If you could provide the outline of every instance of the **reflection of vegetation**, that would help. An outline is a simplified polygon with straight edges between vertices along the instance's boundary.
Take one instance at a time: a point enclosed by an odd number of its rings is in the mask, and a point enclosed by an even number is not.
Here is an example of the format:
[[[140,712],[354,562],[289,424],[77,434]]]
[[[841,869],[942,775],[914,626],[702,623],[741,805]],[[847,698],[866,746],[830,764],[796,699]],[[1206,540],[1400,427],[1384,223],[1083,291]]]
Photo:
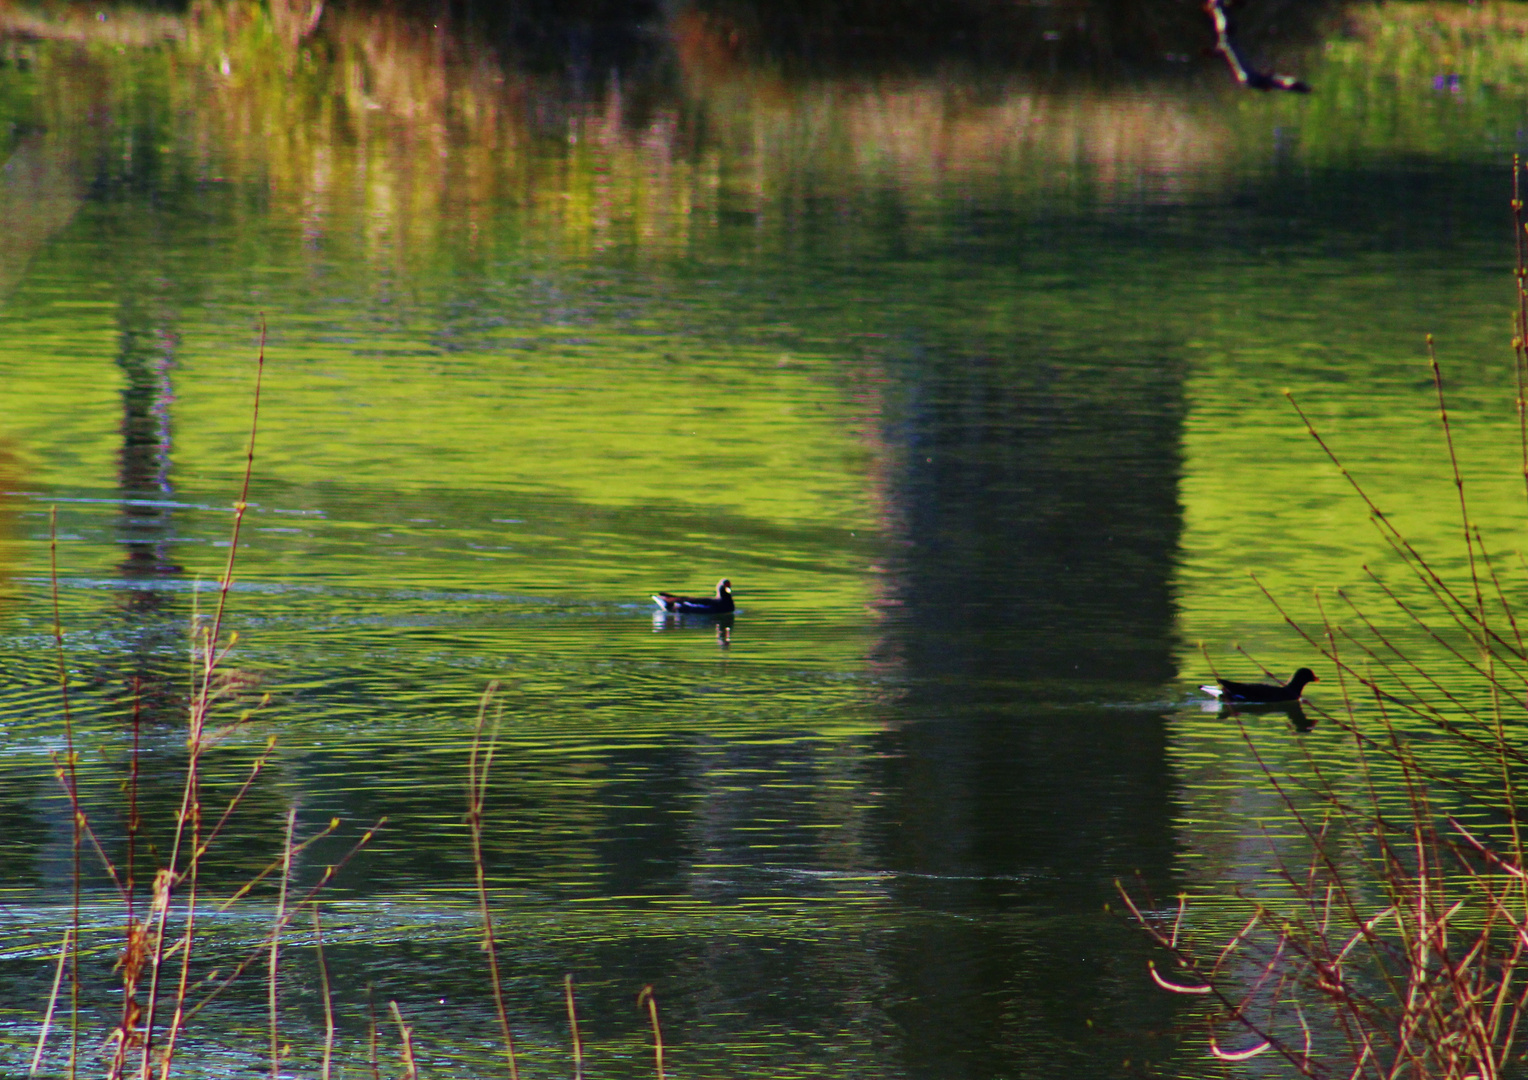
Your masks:
[[[1347,12],[1341,30],[1327,41],[1309,75],[1321,92],[1295,106],[1287,102],[1247,102],[1248,111],[1272,107],[1278,123],[1297,123],[1302,156],[1312,164],[1331,164],[1368,154],[1475,155],[1521,150],[1519,131],[1522,111],[1528,100],[1528,73],[1522,62],[1528,19],[1520,5],[1505,3],[1460,4],[1394,2],[1353,7]]]
[[[679,78],[677,95],[662,81],[610,87],[597,99],[566,105],[561,84],[501,67],[484,45],[399,15],[331,9],[310,37],[292,33],[287,6],[203,3],[178,23],[153,22],[130,32],[128,14],[105,23],[118,37],[91,38],[92,76],[60,44],[27,46],[26,57],[47,92],[36,96],[37,119],[54,131],[106,105],[119,136],[147,92],[194,116],[212,169],[268,175],[275,197],[311,230],[326,233],[335,205],[361,197],[375,258],[405,257],[482,230],[486,207],[509,192],[526,199],[533,221],[593,250],[618,240],[680,246],[731,212],[762,213],[810,176],[814,188],[841,176],[892,184],[909,194],[950,183],[1098,184],[1104,191],[1149,185],[1169,193],[1264,164],[1263,121],[1298,126],[1301,151],[1329,156],[1358,149],[1447,150],[1510,137],[1524,90],[1518,57],[1522,21],[1505,5],[1394,5],[1353,9],[1310,73],[1323,92],[1306,102],[1235,94],[1220,70],[1204,69],[1211,94],[1179,82],[1151,90],[1083,88],[991,75],[975,78],[787,78],[775,64],[748,61],[713,15],[677,15],[670,28]],[[51,38],[81,41],[89,22],[65,16]],[[36,15],[7,14],[11,32],[39,38]],[[121,41],[167,40],[148,55],[118,55]],[[145,131],[131,152],[153,153],[158,141]],[[1442,78],[1437,97],[1413,92]],[[547,139],[566,147],[561,156],[545,153]],[[1050,16],[1062,8],[1013,8]]]

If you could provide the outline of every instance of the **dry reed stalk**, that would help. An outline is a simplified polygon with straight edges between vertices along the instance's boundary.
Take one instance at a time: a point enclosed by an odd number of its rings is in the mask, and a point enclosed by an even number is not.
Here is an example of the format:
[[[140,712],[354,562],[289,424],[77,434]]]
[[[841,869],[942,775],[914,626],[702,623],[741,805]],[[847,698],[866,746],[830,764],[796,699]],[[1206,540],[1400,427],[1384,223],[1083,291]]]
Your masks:
[[[63,641],[57,563],[57,507],[50,509],[50,588],[53,622],[53,631],[65,730],[65,752],[62,760],[53,755],[55,775],[71,807],[72,847],[71,923],[63,939],[75,949],[71,965],[71,1037],[68,1071],[71,1078],[76,1074],[78,1057],[80,976],[78,951],[82,879],[81,848],[87,838],[116,888],[130,902],[130,883],[124,883],[92,827],[79,796],[78,763]],[[123,1054],[131,1036],[136,1015],[135,982],[130,981],[124,994],[123,1019],[115,1035],[121,1035],[109,1072],[119,1074]],[[132,963],[132,950],[130,946],[124,957],[124,969],[130,972],[129,980],[135,980],[138,968]],[[48,1020],[43,1027],[45,1036],[56,1004],[56,987],[48,1007]],[[128,922],[128,940],[131,945],[134,927],[129,907]]]
[[[655,993],[652,984],[643,986],[637,998],[637,1006],[640,1010],[645,1006],[649,1014],[653,1035],[656,1076],[657,1080],[665,1080],[664,1051]]]
[[[1428,358],[1438,403],[1440,424],[1444,435],[1450,467],[1459,505],[1460,520],[1467,555],[1474,600],[1476,621],[1483,630],[1486,626],[1485,606],[1476,563],[1476,556],[1466,498],[1464,481],[1459,466],[1444,390],[1441,369],[1437,360],[1433,335],[1428,334],[1425,339]]]
[[[510,1080],[518,1080],[518,1068],[513,1035],[509,1024],[502,986],[487,890],[485,866],[482,847],[483,813],[490,770],[502,716],[494,704],[499,684],[491,681],[481,697],[468,763],[468,819],[483,935],[482,947],[487,957],[491,985],[505,1050]],[[491,706],[493,710],[492,724],[488,719]]]
[[[574,1080],[583,1080],[583,1066],[581,1038],[573,991],[573,976],[569,972],[564,978],[565,999],[570,1031],[574,1069]]]
[[[129,775],[126,789],[127,801],[125,884],[125,896],[126,920],[130,927],[134,922],[135,877],[137,840],[141,827],[141,820],[138,807],[138,793],[141,758],[141,730],[142,726],[141,701],[141,678],[135,674],[133,681],[133,709],[130,722],[132,741],[129,757]]]
[[[329,974],[324,954],[318,903],[313,903],[312,913],[317,964],[320,976],[322,998],[325,1020],[325,1039],[321,1067],[321,1080],[330,1080],[331,1063],[335,1032],[333,1004]]]
[[[1525,218],[1521,178],[1524,166],[1520,155],[1514,153],[1511,204],[1513,224],[1515,259],[1514,352],[1514,370],[1517,394],[1516,401],[1521,452],[1521,467],[1526,493],[1528,493],[1528,222]]]
[[[385,822],[385,817],[361,836],[342,858],[324,869],[317,882],[294,903],[290,905],[259,945],[251,949],[238,964],[194,1005],[184,1010],[183,1019],[188,1021],[197,1015],[263,957],[268,957],[270,941],[286,929],[300,906],[313,902],[318,895],[347,863],[374,839],[377,832]],[[293,855],[299,854],[316,841],[330,835],[339,825],[338,819],[334,819],[321,831],[291,849]],[[252,887],[252,883],[246,883],[233,898],[223,904],[219,910],[225,910]],[[277,860],[253,879],[257,881],[272,873],[282,860]]]
[[[165,1036],[160,1058],[160,1078],[167,1080],[171,1070],[176,1040],[186,1018],[185,1008],[194,944],[200,864],[205,848],[201,826],[200,759],[208,744],[207,722],[214,699],[214,676],[218,665],[234,644],[220,646],[220,637],[237,556],[240,532],[253,471],[265,358],[266,327],[262,317],[253,392],[250,429],[240,498],[235,505],[229,553],[220,583],[218,604],[211,626],[200,635],[201,646],[193,634],[193,668],[199,667],[188,722],[186,774],[168,864],[172,874],[171,889],[183,886],[186,902],[184,927],[177,945],[181,953],[179,975],[173,997],[174,1008]],[[166,946],[164,932],[170,903],[164,904],[156,930],[139,1071],[140,1080],[149,1079]],[[183,867],[181,861],[183,852],[188,852]]]
[[[270,935],[270,944],[268,974],[268,1000],[270,1035],[271,1080],[279,1080],[280,1054],[278,1027],[278,985],[280,946],[282,929],[286,921],[286,907],[292,860],[292,838],[295,827],[296,807],[288,809],[284,835],[281,879],[279,889],[276,920]]]
[[[399,1030],[400,1038],[400,1053],[405,1069],[405,1080],[417,1080],[418,1074],[413,1047],[413,1030],[404,1021],[396,1001],[389,1001],[389,1009]]]
[[[59,598],[57,551],[57,506],[50,508],[49,518],[50,584],[54,639],[65,734],[65,769],[67,777],[66,789],[71,803],[73,829],[72,844],[72,859],[71,932],[65,939],[78,943],[80,926],[82,818],[78,800],[77,760],[74,745],[73,721],[64,649]],[[70,1050],[67,1069],[69,1080],[76,1077],[79,1036],[79,1010],[80,976],[77,952],[71,964],[70,1026],[71,1032]]]
[[[45,1013],[36,1048],[30,1065],[28,1076],[36,1076],[38,1071],[51,1025],[66,963],[69,956],[73,930],[67,927],[60,945],[59,955]]]

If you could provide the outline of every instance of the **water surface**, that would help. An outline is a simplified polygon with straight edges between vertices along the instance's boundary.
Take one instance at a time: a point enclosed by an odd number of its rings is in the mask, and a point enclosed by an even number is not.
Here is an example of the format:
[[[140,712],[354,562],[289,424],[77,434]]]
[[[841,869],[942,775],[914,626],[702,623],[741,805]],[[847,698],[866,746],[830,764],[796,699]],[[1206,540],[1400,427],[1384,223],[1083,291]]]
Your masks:
[[[1278,99],[1236,93],[1217,72],[1131,87],[1005,74],[788,76],[681,37],[668,84],[582,86],[440,51],[418,27],[332,18],[308,44],[275,44],[258,16],[229,7],[164,42],[11,41],[0,85],[11,134],[2,200],[16,225],[0,265],[0,609],[5,1020],[0,1055],[28,1061],[71,893],[70,818],[51,771],[64,743],[50,598],[49,516],[56,513],[59,606],[86,806],[121,860],[125,778],[138,740],[146,840],[162,852],[179,795],[190,627],[213,610],[238,496],[261,323],[269,328],[256,460],[227,618],[239,684],[220,716],[255,710],[206,762],[218,806],[272,737],[277,750],[211,855],[204,887],[222,896],[279,856],[288,807],[302,835],[341,820],[295,871],[309,883],[382,817],[378,838],[340,870],[323,911],[346,1062],[364,1067],[368,1001],[400,1003],[428,1071],[461,1076],[498,1069],[463,815],[466,756],[480,694],[496,682],[504,720],[489,798],[488,870],[514,1023],[533,1076],[567,1072],[562,976],[572,971],[598,1075],[647,1074],[638,988],[656,986],[677,1075],[989,1077],[1208,1073],[1201,1036],[1145,978],[1146,943],[1118,916],[1113,880],[1136,875],[1159,896],[1252,878],[1265,859],[1258,817],[1278,819],[1235,727],[1197,707],[1209,663],[1244,673],[1237,643],[1283,674],[1312,656],[1245,574],[1252,568],[1303,617],[1314,585],[1353,584],[1384,547],[1279,394],[1292,388],[1391,508],[1449,564],[1453,532],[1421,336],[1438,335],[1485,528],[1513,529],[1523,502],[1511,479],[1509,159],[1523,128],[1505,15],[1419,8],[1387,30],[1374,18],[1305,57],[1316,96]],[[189,1034],[182,1062],[210,1075],[260,1061],[266,990],[253,974]],[[281,992],[294,1073],[313,1068],[323,1029],[310,938],[294,933]],[[89,877],[84,914],[99,952],[82,1004],[96,1031],[115,1023],[109,966],[119,915],[102,877]],[[264,936],[276,897],[269,885],[207,926],[198,971],[227,967]],[[727,575],[740,607],[725,623],[655,616],[652,590],[707,591]],[[1261,732],[1277,755],[1346,753],[1330,724],[1300,735],[1274,717]],[[1435,40],[1452,42],[1463,89],[1434,89]]]

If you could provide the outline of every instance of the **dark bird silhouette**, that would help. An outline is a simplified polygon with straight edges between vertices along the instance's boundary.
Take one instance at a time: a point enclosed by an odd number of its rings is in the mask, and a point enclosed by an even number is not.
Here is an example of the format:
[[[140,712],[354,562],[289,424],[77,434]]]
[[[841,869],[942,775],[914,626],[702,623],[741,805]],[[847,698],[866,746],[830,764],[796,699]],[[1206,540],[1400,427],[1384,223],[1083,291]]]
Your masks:
[[[1278,713],[1287,717],[1295,731],[1302,733],[1308,732],[1316,726],[1316,721],[1307,716],[1299,700],[1276,702],[1222,702],[1219,707],[1219,715],[1234,717],[1246,715],[1263,715],[1271,713]]]
[[[1240,704],[1288,702],[1298,701],[1306,684],[1320,680],[1309,668],[1302,667],[1296,671],[1290,681],[1283,685],[1244,683],[1219,678],[1219,686],[1205,685],[1201,687],[1203,691],[1227,703]]]
[[[1212,19],[1217,35],[1216,51],[1223,55],[1238,83],[1251,89],[1267,91],[1274,90],[1285,90],[1300,93],[1309,93],[1312,87],[1293,76],[1258,70],[1248,63],[1232,40],[1227,16],[1224,7],[1225,0],[1206,0],[1205,9]]]
[[[684,614],[721,614],[733,612],[735,608],[730,580],[724,578],[717,584],[715,597],[691,597],[662,592],[653,595],[654,602],[665,611]]]

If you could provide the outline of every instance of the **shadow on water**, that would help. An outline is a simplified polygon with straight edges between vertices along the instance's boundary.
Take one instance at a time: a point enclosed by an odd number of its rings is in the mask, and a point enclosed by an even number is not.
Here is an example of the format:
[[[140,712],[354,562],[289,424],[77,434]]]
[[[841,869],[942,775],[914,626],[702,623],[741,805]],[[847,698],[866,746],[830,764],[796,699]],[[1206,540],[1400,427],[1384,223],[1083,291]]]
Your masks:
[[[118,601],[123,624],[122,642],[126,650],[121,669],[114,673],[138,718],[152,724],[179,724],[183,719],[185,699],[185,644],[185,622],[189,614],[163,586],[165,581],[184,574],[169,550],[175,534],[174,491],[171,481],[173,438],[172,420],[175,335],[170,317],[150,310],[155,306],[152,290],[136,280],[117,311],[120,329],[117,364],[123,375],[121,445],[119,460],[119,540],[124,554],[117,567],[124,587]]]
[[[1115,877],[1138,872],[1160,889],[1173,880],[1172,779],[1160,699],[1162,685],[1174,678],[1172,576],[1181,524],[1177,494],[1184,360],[1161,346],[1058,359],[1016,343],[1006,358],[913,353],[896,373],[887,442],[899,448],[900,467],[887,483],[891,540],[881,657],[906,690],[886,712],[883,845],[905,903],[946,913],[1004,912],[994,919],[951,919],[907,941],[896,968],[904,1002],[894,1013],[915,1035],[906,1043],[916,1075],[946,1074],[950,1060],[965,1060],[973,1075],[999,1075],[977,1047],[1025,1045],[1027,1059],[1081,1055],[1102,1067],[1115,1048],[1091,1032],[1086,1021],[1115,1009],[1146,1028],[1170,1014],[1172,1007],[1120,975],[1118,964],[1135,953],[1124,929],[1104,915]],[[1021,1020],[1009,1008],[1017,996],[1037,1014]]]

